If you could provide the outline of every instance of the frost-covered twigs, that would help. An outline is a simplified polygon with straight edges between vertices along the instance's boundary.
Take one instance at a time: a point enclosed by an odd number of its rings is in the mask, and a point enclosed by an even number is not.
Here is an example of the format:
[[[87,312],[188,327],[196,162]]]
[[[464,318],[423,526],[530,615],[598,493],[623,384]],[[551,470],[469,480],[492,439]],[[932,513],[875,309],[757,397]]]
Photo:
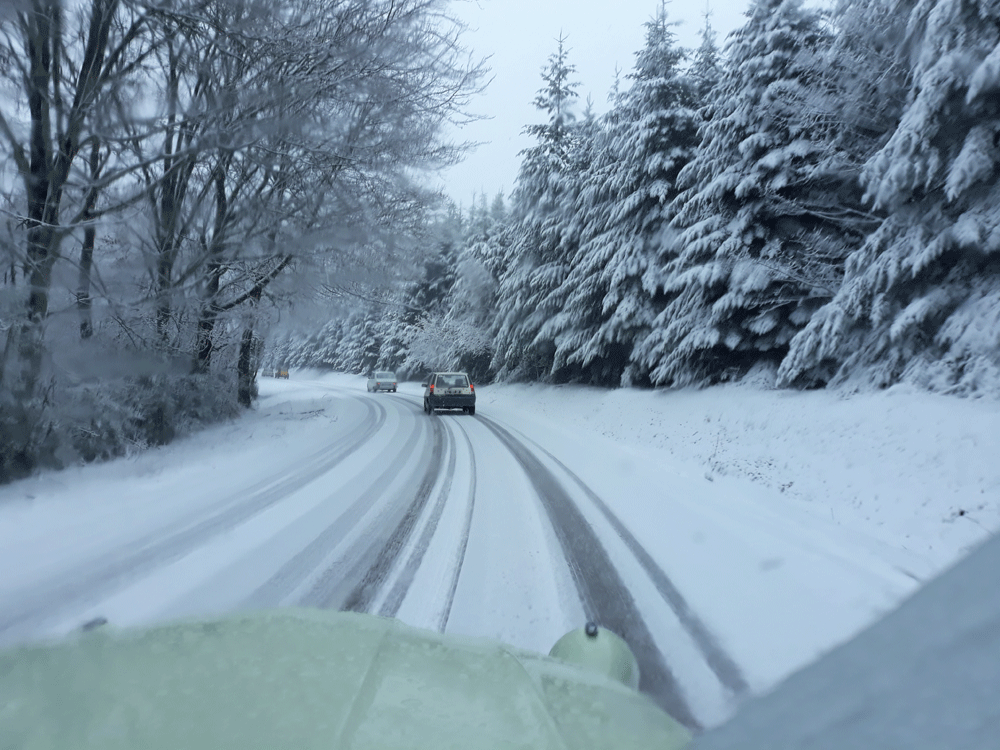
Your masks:
[[[464,150],[443,137],[444,124],[469,119],[466,108],[485,71],[461,46],[462,25],[448,16],[446,0],[296,0],[233,2],[226,0],[88,0],[67,4],[57,0],[33,0],[0,17],[0,73],[6,81],[0,116],[0,151],[15,172],[5,172],[5,212],[20,219],[2,238],[4,363],[0,375],[0,394],[30,404],[55,377],[57,405],[71,409],[68,385],[85,378],[67,363],[67,344],[92,339],[94,360],[119,345],[179,377],[178,369],[211,379],[224,370],[237,369],[241,403],[251,402],[261,334],[274,316],[269,304],[311,294],[311,280],[338,262],[343,245],[388,248],[432,199],[420,183],[420,171],[452,163]],[[74,433],[91,444],[102,431],[86,425]],[[117,376],[144,376],[146,367]],[[196,408],[192,402],[180,401],[177,410]],[[105,455],[104,449],[85,450],[84,455]]]

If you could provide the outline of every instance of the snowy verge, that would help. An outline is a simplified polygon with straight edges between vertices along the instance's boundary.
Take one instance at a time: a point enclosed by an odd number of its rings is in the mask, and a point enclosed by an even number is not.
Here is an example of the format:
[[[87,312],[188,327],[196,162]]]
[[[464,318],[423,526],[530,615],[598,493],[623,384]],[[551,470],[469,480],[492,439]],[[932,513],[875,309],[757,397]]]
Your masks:
[[[900,386],[876,393],[846,395],[836,391],[800,391],[766,390],[743,385],[673,391],[610,390],[572,386],[506,385],[479,388],[480,410],[504,416],[510,423],[555,420],[577,435],[592,433],[620,444],[660,452],[661,458],[717,481],[727,479],[746,480],[770,490],[775,511],[811,515],[832,525],[863,534],[925,560],[927,573],[940,572],[1000,527],[1000,402],[940,396]]]
[[[328,442],[331,425],[339,420],[340,403],[335,396],[309,385],[265,382],[257,408],[228,423],[212,426],[166,445],[107,462],[43,471],[34,476],[0,487],[0,587],[0,595],[19,589],[28,589],[70,563],[130,542],[145,532],[156,533],[177,520],[202,511],[207,498],[222,499],[295,468],[293,461],[300,460]]]

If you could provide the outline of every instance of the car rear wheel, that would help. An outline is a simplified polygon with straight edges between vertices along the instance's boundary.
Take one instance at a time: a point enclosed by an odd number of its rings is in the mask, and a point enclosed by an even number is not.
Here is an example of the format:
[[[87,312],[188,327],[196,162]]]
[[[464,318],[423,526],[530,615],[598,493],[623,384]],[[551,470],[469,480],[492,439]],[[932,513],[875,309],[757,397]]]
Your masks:
[[[468,413],[470,416],[474,416],[476,411],[476,406],[472,406],[468,408]]]

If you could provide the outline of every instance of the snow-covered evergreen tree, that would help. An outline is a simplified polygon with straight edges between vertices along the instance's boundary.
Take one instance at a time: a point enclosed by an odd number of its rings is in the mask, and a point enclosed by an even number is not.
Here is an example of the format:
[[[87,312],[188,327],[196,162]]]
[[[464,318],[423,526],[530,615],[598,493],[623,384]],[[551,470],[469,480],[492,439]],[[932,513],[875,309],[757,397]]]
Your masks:
[[[646,24],[646,44],[636,55],[636,65],[628,77],[632,85],[618,96],[606,120],[602,148],[588,162],[590,173],[574,207],[575,216],[568,229],[579,232],[580,250],[561,291],[562,309],[542,331],[556,341],[555,369],[576,365],[589,381],[613,384],[632,378],[626,371],[635,337],[648,331],[654,317],[657,291],[644,283],[659,235],[668,218],[667,210],[676,193],[677,174],[692,157],[696,146],[699,119],[694,84],[681,68],[686,55],[678,45],[663,2],[655,17]]]
[[[722,77],[723,72],[722,57],[716,41],[716,33],[711,25],[710,20],[711,13],[707,9],[704,15],[705,23],[700,34],[702,42],[693,54],[689,73],[694,83],[699,99],[705,99]]]
[[[337,345],[337,369],[345,372],[365,374],[375,369],[378,363],[382,343],[379,336],[379,324],[380,316],[377,311],[368,309],[358,311],[351,315],[344,327],[343,336]]]
[[[557,51],[550,56],[547,64],[542,70],[541,76],[545,85],[538,91],[533,103],[538,110],[547,114],[548,118],[545,123],[527,125],[523,131],[537,139],[537,146],[532,151],[537,150],[541,155],[558,162],[564,161],[571,145],[571,136],[575,117],[573,100],[579,97],[576,91],[580,84],[572,78],[577,68],[569,63],[569,50],[566,46],[567,37],[561,35],[557,41]]]
[[[780,373],[783,382],[792,383],[803,378],[825,379],[835,372],[840,380],[861,371],[882,386],[907,378],[941,390],[1000,390],[1000,141],[1000,6],[993,0],[922,0],[887,5],[889,10],[901,14],[907,23],[903,43],[898,45],[899,63],[909,71],[909,84],[904,114],[888,142],[867,164],[863,179],[873,206],[889,212],[888,219],[848,261],[846,281],[837,295],[795,340]]]
[[[588,105],[588,113],[578,129],[571,170],[564,181],[563,206],[561,213],[560,240],[567,253],[566,272],[558,285],[551,289],[543,303],[548,315],[538,330],[532,343],[535,348],[554,352],[546,376],[559,381],[604,381],[592,371],[600,369],[601,363],[581,362],[569,359],[583,344],[603,318],[601,311],[605,291],[599,284],[600,269],[586,273],[587,243],[606,229],[613,201],[607,190],[602,171],[606,165],[615,168],[607,147],[606,118],[596,119]]]
[[[492,332],[495,310],[496,280],[480,256],[486,248],[490,248],[496,235],[504,231],[502,220],[505,214],[502,197],[498,195],[489,207],[484,193],[474,200],[467,222],[456,222],[453,215],[449,215],[450,224],[437,230],[447,234],[454,245],[452,282],[442,300],[422,315],[409,340],[403,367],[409,371],[417,369],[456,369],[468,372],[476,382],[490,381],[492,377],[490,366],[493,357]]]
[[[512,200],[509,253],[499,271],[494,369],[507,378],[544,376],[550,368],[553,354],[551,345],[534,343],[538,331],[557,310],[546,305],[546,298],[564,281],[573,249],[563,243],[563,224],[572,194],[571,183],[576,172],[574,155],[579,147],[572,104],[578,83],[571,79],[576,68],[570,64],[564,38],[559,38],[557,50],[541,73],[545,85],[538,93],[534,105],[547,115],[547,123],[528,126],[524,132],[535,136],[537,144],[522,153],[523,158]]]
[[[447,236],[435,243],[434,251],[424,260],[422,278],[410,285],[407,301],[408,312],[404,319],[410,322],[439,313],[447,307],[448,299],[456,278],[456,270],[459,251],[459,237]]]
[[[679,176],[685,190],[676,203],[675,233],[665,232],[659,261],[644,281],[649,288],[660,288],[670,300],[635,353],[637,371],[647,371],[653,384],[707,383],[741,374],[761,360],[781,361],[793,336],[807,323],[812,313],[835,294],[839,286],[843,259],[862,239],[867,217],[854,210],[860,199],[856,178],[858,165],[843,142],[855,136],[840,116],[837,82],[828,69],[833,38],[821,12],[803,7],[801,0],[756,0],[748,12],[748,22],[730,36],[725,72],[706,111],[698,155]]]
[[[490,205],[490,217],[492,221],[492,226],[495,227],[504,223],[507,218],[507,207],[502,190],[494,198]]]

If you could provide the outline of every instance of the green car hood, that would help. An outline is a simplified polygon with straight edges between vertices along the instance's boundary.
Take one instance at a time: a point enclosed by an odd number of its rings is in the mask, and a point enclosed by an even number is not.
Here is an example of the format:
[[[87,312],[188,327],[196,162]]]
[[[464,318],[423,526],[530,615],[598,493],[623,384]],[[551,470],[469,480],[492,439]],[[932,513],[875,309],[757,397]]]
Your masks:
[[[200,748],[463,748],[658,748],[672,750],[688,744],[688,733],[644,696],[615,681],[567,663],[484,640],[445,636],[369,615],[301,610],[285,610],[241,615],[210,622],[187,622],[138,631],[116,631],[107,627],[55,645],[23,646],[0,653],[0,747],[23,750],[117,748],[192,750]]]

